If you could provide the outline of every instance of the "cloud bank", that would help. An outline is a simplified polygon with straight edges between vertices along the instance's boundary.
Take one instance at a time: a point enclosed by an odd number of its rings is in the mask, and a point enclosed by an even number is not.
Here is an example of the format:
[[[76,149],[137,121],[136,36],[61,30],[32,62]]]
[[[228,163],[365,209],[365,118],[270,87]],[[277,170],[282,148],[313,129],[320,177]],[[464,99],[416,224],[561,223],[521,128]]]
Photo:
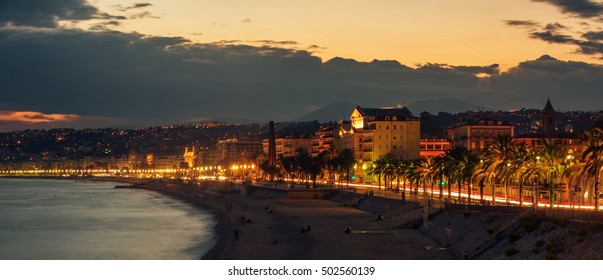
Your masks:
[[[0,53],[5,54],[0,65],[0,82],[3,86],[0,110],[12,112],[42,112],[46,115],[58,114],[79,116],[68,121],[75,127],[123,125],[146,126],[179,123],[217,117],[229,117],[262,121],[294,119],[317,107],[343,101],[372,106],[385,106],[430,99],[453,98],[487,107],[506,109],[527,107],[541,108],[549,96],[557,108],[568,110],[602,110],[603,69],[601,65],[559,60],[546,55],[520,64],[503,73],[495,61],[490,65],[454,65],[431,63],[410,67],[393,60],[378,60],[364,62],[338,57],[324,62],[312,52],[321,50],[317,45],[303,50],[297,42],[264,40],[249,44],[235,40],[198,44],[181,37],[163,37],[121,32],[100,28],[93,31],[59,28],[57,20],[84,20],[107,15],[83,1],[71,0],[58,4],[53,1],[39,1],[45,8],[38,7],[40,17],[25,15],[19,1],[0,1]],[[583,52],[600,53],[601,32],[589,32],[579,39],[563,35],[564,25],[546,25],[530,21],[507,21],[508,25],[535,28],[531,36],[554,43],[577,44]],[[121,8],[138,11],[148,5],[141,3]]]

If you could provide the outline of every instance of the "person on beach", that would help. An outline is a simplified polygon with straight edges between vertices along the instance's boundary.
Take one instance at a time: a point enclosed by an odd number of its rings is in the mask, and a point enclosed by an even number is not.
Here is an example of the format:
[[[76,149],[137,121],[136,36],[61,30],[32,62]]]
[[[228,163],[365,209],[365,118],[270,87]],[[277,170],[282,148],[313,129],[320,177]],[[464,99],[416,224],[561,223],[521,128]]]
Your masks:
[[[351,233],[352,229],[351,231],[351,226],[349,225],[347,225],[347,227],[344,232],[347,234]]]

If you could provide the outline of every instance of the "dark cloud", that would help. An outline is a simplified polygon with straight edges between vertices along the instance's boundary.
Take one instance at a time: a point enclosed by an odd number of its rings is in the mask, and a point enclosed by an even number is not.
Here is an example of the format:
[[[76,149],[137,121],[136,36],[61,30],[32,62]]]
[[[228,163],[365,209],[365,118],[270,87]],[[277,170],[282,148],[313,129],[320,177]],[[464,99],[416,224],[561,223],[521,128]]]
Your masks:
[[[545,26],[544,29],[550,31],[555,31],[567,28],[565,26],[556,22],[554,23],[550,23]]]
[[[97,19],[110,20],[123,20],[127,19],[127,17],[120,15],[112,15],[107,13],[101,12],[99,12],[95,14],[93,18]]]
[[[130,19],[134,19],[149,18],[159,19],[160,17],[153,14],[147,11],[144,12],[136,13],[129,16]]]
[[[59,1],[37,0],[2,0],[0,3],[0,25],[10,24],[20,26],[51,27],[56,27],[59,20],[85,20],[92,19],[98,16],[99,10],[84,0],[63,0]]]
[[[538,59],[521,63],[507,72],[489,79],[489,89],[499,93],[500,103],[517,108],[535,106],[534,104],[542,104],[545,96],[549,96],[560,107],[567,110],[602,110],[601,104],[603,97],[600,93],[600,89],[603,85],[603,66],[581,62],[559,60],[545,54]],[[500,98],[505,96],[510,99],[504,100]]]
[[[95,118],[97,126],[121,124],[142,126],[185,122],[189,120],[225,116],[261,120],[289,120],[306,113],[309,108],[344,101],[374,106],[382,106],[428,99],[453,98],[495,108],[533,107],[540,108],[548,95],[565,109],[601,109],[598,104],[603,104],[603,97],[599,93],[603,85],[601,66],[575,62],[560,61],[548,56],[521,64],[506,73],[500,73],[498,64],[486,66],[458,66],[434,63],[412,68],[391,60],[376,60],[369,62],[360,62],[352,59],[334,58],[325,62],[308,51],[275,46],[258,46],[246,45],[236,41],[196,44],[180,37],[156,37],[113,31],[88,32],[80,30],[55,30],[11,27],[0,29],[0,52],[12,54],[3,58],[0,64],[0,82],[3,94],[0,103],[0,111],[26,111],[76,115],[82,120]],[[481,73],[490,74],[488,78],[475,77]]]
[[[124,7],[125,10],[127,10],[143,8],[152,6],[152,4],[150,3],[136,3],[130,6]]]
[[[555,43],[566,44],[570,43],[573,44],[579,42],[571,36],[557,33],[550,31],[544,31],[542,32],[534,32],[530,34],[530,37],[542,40],[551,43]]]
[[[267,40],[256,40],[255,43],[259,43],[267,45],[276,45],[287,46],[296,45],[299,43],[295,41],[285,41]]]
[[[550,43],[567,44],[578,46],[577,47],[576,53],[581,53],[587,55],[599,55],[602,60],[603,58],[603,32],[598,32],[592,31],[584,33],[581,37],[586,40],[577,39],[569,35],[558,33],[554,31],[543,31],[541,32],[533,32],[530,34],[531,38],[539,39]]]
[[[535,27],[540,25],[537,21],[529,20],[506,20],[504,21],[507,25],[512,26],[531,27]]]
[[[115,27],[121,25],[121,22],[117,21],[105,21],[107,22],[102,22],[98,24],[96,24],[90,27],[90,30],[95,31],[106,31],[110,30]]]
[[[591,31],[589,32],[587,32],[581,36],[583,37],[590,41],[603,41],[603,31],[597,31],[599,32]]]
[[[551,4],[556,6],[560,8],[563,13],[567,13],[575,15],[580,17],[587,18],[600,17],[603,11],[603,3],[587,0],[531,0],[534,2],[543,2]]]

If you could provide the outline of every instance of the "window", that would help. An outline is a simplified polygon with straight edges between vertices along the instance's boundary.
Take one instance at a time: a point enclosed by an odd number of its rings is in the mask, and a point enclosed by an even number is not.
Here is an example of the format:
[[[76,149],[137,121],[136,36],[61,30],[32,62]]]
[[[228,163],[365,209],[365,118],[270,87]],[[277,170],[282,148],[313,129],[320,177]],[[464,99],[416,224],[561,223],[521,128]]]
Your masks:
[[[393,116],[392,120],[395,121],[397,121],[397,116]],[[394,128],[395,130],[395,125]]]
[[[393,125],[393,129],[395,130],[396,129],[396,125]],[[394,116],[394,118],[395,118],[395,117]]]
[[[390,139],[389,138],[389,135],[386,135],[386,140]]]
[[[383,135],[378,135],[378,138],[381,139],[382,137],[381,136]]]
[[[389,145],[386,145],[386,150],[389,149]]]
[[[390,119],[389,115],[388,117],[387,115],[385,118],[386,121],[389,121]]]
[[[396,136],[393,136],[393,140],[396,140]]]
[[[386,130],[389,130],[389,125],[386,125]]]
[[[394,145],[392,147],[394,151],[396,149],[396,145]]]

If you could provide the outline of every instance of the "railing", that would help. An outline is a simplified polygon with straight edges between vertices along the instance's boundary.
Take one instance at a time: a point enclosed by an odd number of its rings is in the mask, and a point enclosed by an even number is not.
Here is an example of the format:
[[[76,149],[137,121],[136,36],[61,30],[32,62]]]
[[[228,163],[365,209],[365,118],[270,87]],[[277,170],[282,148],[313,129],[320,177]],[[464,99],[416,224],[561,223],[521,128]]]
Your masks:
[[[528,208],[498,228],[493,232],[489,235],[484,238],[480,239],[476,244],[469,249],[465,251],[465,258],[470,258],[478,254],[473,254],[476,250],[483,249],[482,247],[488,242],[492,240],[498,236],[498,234],[506,230],[516,223],[519,220],[530,213],[534,213],[534,208]]]

